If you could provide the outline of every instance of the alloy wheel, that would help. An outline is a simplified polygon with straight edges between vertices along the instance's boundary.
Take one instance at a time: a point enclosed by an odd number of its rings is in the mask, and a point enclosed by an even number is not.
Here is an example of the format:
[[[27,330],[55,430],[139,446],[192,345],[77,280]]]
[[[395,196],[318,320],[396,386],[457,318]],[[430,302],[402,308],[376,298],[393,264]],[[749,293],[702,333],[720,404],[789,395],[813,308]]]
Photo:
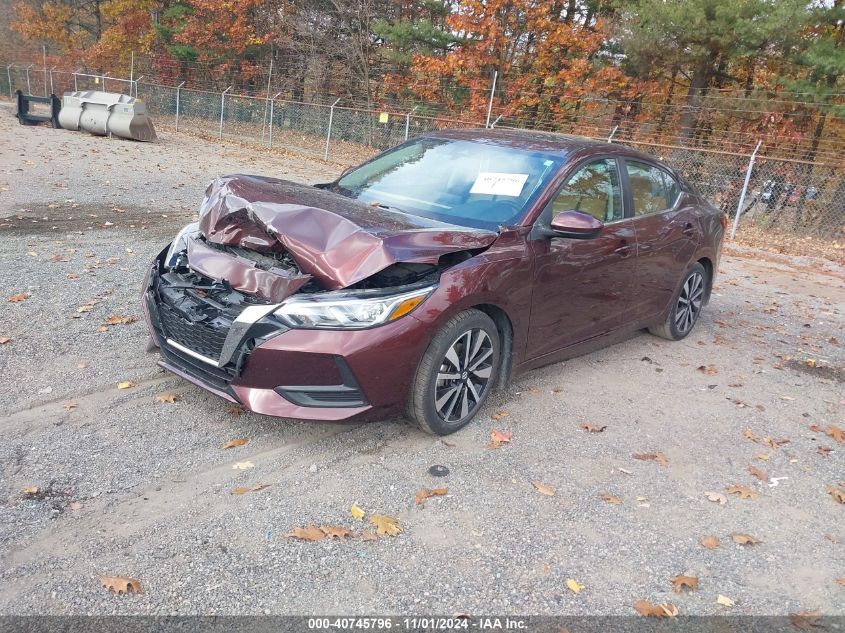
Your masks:
[[[695,272],[686,279],[679,295],[674,317],[676,327],[679,333],[683,335],[687,333],[695,323],[701,310],[704,290],[704,280],[702,274]]]
[[[468,330],[459,336],[448,349],[440,365],[435,382],[435,408],[441,419],[448,423],[457,422],[465,418],[476,409],[486,393],[492,376],[494,355],[493,342],[488,334],[483,329],[477,328]]]

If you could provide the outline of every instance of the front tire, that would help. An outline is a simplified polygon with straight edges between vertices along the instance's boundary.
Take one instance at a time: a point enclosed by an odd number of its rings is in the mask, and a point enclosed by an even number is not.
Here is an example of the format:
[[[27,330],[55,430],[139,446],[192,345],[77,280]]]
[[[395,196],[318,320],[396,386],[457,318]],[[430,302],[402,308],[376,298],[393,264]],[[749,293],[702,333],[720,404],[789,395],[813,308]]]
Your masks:
[[[675,341],[683,339],[691,332],[699,317],[704,301],[708,280],[708,276],[704,267],[700,263],[696,263],[688,269],[678,289],[673,297],[672,304],[666,319],[662,324],[650,327],[649,331],[656,336]]]
[[[455,432],[469,423],[488,397],[495,384],[500,367],[502,343],[494,322],[487,314],[475,309],[469,309],[451,318],[432,339],[419,365],[410,394],[407,411],[408,415],[422,430],[435,435],[445,435]]]

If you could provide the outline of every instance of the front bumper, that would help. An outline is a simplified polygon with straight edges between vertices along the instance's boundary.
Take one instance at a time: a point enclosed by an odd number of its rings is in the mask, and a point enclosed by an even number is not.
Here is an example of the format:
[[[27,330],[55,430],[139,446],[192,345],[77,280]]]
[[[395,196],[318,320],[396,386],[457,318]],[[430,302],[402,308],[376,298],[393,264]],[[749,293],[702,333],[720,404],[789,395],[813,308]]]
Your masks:
[[[240,404],[257,413],[294,419],[335,421],[385,418],[403,411],[418,362],[427,343],[427,327],[415,318],[407,317],[377,328],[351,331],[289,329],[273,316],[270,306],[245,297],[251,303],[219,311],[209,307],[203,297],[189,289],[181,289],[163,268],[164,251],[152,264],[144,287],[143,308],[150,333],[161,354],[159,365],[222,398]]]

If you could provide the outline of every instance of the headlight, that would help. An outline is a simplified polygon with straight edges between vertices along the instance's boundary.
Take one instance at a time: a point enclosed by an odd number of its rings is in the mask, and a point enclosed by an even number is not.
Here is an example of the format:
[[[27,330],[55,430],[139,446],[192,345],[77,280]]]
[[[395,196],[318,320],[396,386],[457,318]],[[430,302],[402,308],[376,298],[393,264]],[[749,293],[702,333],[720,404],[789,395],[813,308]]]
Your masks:
[[[198,221],[184,226],[179,232],[173,241],[165,257],[165,266],[171,267],[175,264],[174,257],[187,248],[187,239],[199,233],[199,226]]]
[[[286,299],[274,314],[291,327],[305,329],[363,329],[383,324],[397,319],[411,312],[429,296],[434,289],[432,286],[400,294],[366,298],[352,294],[345,296],[297,296]]]

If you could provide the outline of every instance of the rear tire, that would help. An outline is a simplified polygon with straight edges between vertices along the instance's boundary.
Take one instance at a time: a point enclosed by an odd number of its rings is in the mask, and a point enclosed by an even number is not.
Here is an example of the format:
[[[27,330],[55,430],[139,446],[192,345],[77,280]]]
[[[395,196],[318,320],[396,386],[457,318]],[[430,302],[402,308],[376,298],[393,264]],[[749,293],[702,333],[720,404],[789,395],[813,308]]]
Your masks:
[[[451,318],[434,336],[421,360],[410,392],[407,410],[408,417],[424,431],[436,435],[447,435],[456,431],[468,424],[486,400],[494,386],[500,368],[502,343],[495,324],[487,314],[475,309],[469,309]]]
[[[705,293],[709,282],[707,272],[701,264],[696,262],[686,272],[679,287],[673,296],[671,307],[667,316],[663,323],[649,328],[649,332],[657,336],[674,341],[683,339],[692,331],[698,319],[704,304]]]

